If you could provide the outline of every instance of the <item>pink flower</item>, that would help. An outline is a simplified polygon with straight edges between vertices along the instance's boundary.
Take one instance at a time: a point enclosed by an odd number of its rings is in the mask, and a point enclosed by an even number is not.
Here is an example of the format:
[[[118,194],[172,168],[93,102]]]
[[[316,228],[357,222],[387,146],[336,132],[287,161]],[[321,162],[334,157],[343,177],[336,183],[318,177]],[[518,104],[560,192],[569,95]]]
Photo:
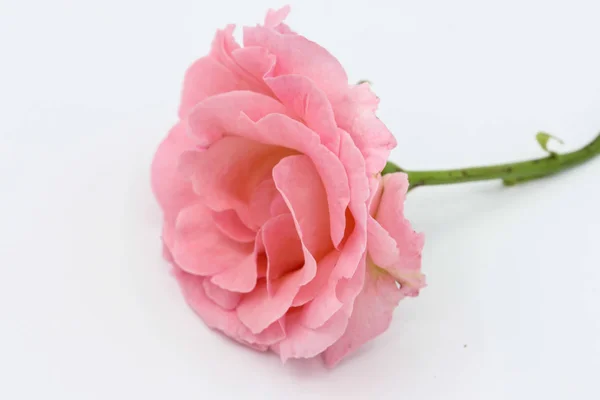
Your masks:
[[[268,12],[264,26],[244,27],[244,48],[237,45],[232,36],[233,26],[217,32],[210,54],[196,61],[186,73],[179,113],[180,120],[159,147],[152,165],[152,187],[164,213],[163,239],[166,258],[170,260],[186,300],[207,325],[244,344],[260,350],[272,350],[283,358],[307,358],[321,354],[328,365],[334,365],[346,354],[387,329],[394,308],[404,295],[415,295],[424,283],[419,271],[422,239],[412,231],[401,213],[408,182],[403,174],[379,176],[396,141],[375,115],[378,100],[367,85],[349,85],[346,73],[337,60],[320,46],[295,33],[282,22],[290,9]]]

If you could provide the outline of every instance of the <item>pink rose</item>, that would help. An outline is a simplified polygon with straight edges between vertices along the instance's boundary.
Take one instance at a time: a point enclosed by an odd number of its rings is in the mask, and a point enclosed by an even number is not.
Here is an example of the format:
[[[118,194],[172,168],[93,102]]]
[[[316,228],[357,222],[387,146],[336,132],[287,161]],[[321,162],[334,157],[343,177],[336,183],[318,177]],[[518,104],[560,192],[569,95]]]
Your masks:
[[[152,187],[164,213],[163,241],[166,256],[170,261],[187,302],[207,325],[256,350],[273,350],[283,359],[322,356],[328,365],[334,365],[349,352],[388,328],[393,310],[404,295],[415,295],[424,284],[420,272],[421,236],[414,233],[403,216],[403,203],[408,184],[404,174],[379,175],[396,140],[375,115],[378,100],[366,84],[350,86],[344,69],[324,48],[291,31],[283,21],[290,9],[268,12],[264,26],[244,27],[244,47],[239,47],[232,37],[233,25],[217,32],[209,55],[196,61],[186,72],[178,121],[158,149],[152,167]]]

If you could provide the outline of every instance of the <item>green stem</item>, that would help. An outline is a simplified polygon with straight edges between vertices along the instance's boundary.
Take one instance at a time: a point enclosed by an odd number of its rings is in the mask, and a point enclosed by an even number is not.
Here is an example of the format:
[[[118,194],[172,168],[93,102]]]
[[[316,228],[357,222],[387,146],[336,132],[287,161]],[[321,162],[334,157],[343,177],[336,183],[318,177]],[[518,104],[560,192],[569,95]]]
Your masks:
[[[548,157],[521,162],[511,163],[482,167],[473,167],[450,170],[424,171],[415,171],[405,170],[393,163],[388,162],[382,173],[384,175],[388,173],[401,172],[408,174],[411,189],[422,186],[449,184],[478,181],[501,179],[505,185],[510,186],[552,175],[583,163],[600,154],[600,133],[591,143],[578,150],[563,154],[551,153]]]

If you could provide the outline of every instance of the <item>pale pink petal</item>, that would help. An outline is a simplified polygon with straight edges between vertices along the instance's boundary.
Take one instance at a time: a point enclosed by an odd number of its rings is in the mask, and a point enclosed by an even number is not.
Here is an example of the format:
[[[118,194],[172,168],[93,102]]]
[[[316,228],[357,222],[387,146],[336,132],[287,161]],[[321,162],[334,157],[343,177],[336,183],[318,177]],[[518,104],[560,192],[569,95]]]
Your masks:
[[[302,317],[303,325],[314,328],[320,326],[345,305],[351,308],[352,303],[362,288],[364,275],[366,252],[367,226],[367,201],[369,197],[369,186],[367,177],[364,171],[364,161],[360,153],[349,137],[347,133],[343,132],[340,150],[340,158],[343,163],[349,177],[351,196],[349,208],[351,212],[353,224],[342,247],[338,260],[330,275],[328,285],[308,304],[304,306]]]
[[[206,294],[202,283],[205,278],[189,274],[175,266],[173,272],[182,290],[185,299],[190,306],[204,321],[210,328],[217,329],[233,339],[244,344],[260,350],[265,350],[270,346],[280,341],[285,335],[281,325],[277,321],[269,326],[258,335],[252,334],[240,321],[235,310],[226,310],[213,302]]]
[[[304,263],[304,256],[302,243],[298,235],[292,215],[288,214],[284,214],[273,218],[266,223],[261,230],[263,242],[268,261],[267,272],[267,288],[269,293],[273,294],[274,290],[273,285],[274,281],[293,271],[300,269]]]
[[[265,81],[275,95],[287,108],[291,110],[304,121],[307,126],[318,133],[322,144],[332,151],[335,155],[339,153],[340,135],[338,131],[332,107],[325,93],[316,86],[311,80],[304,76],[296,75],[285,75],[272,78],[266,78]]]
[[[237,308],[238,315],[241,321],[254,333],[259,333],[275,321],[283,316],[290,307],[301,286],[309,282],[314,278],[316,271],[316,262],[306,250],[305,253],[305,258],[303,267],[286,275],[275,283],[276,287],[273,295],[269,294],[265,280],[260,280],[255,289],[243,298]]]
[[[298,314],[291,313],[286,320],[286,337],[272,346],[271,349],[280,355],[281,360],[284,362],[288,359],[293,358],[310,358],[320,354],[337,341],[343,334],[348,323],[348,315],[344,310],[340,310],[331,317],[327,322],[317,329],[311,329],[302,325]]]
[[[338,126],[348,132],[366,160],[367,173],[371,175],[378,173],[384,168],[391,150],[397,145],[394,137],[384,124],[377,117],[375,113],[379,100],[371,91],[369,85],[365,83],[354,87],[331,100]]]
[[[211,282],[224,289],[232,292],[247,293],[251,291],[255,288],[258,278],[261,277],[261,271],[264,255],[264,246],[262,242],[262,236],[258,234],[255,241],[253,252],[247,256],[238,264],[230,268],[216,274],[211,277]]]
[[[317,170],[311,160],[305,154],[283,158],[273,169],[273,179],[277,188],[286,202],[298,227],[299,237],[315,259],[319,259],[332,250],[333,246],[331,240],[327,194]]]
[[[317,329],[327,322],[330,318],[342,308],[344,304],[337,298],[336,289],[337,285],[337,281],[329,281],[326,286],[322,288],[313,301],[310,302],[303,307],[301,314],[301,322],[303,326],[312,329]]]
[[[172,251],[173,257],[177,264],[185,271],[198,275],[212,275],[238,265],[252,252],[253,245],[248,243],[242,244],[231,239],[222,234],[213,222],[211,211],[202,204],[196,204],[186,208],[180,212],[177,218],[174,245]]]
[[[253,242],[256,236],[256,232],[248,228],[241,220],[235,210],[226,210],[219,212],[213,212],[213,220],[222,233],[234,240],[242,243]]]
[[[325,187],[327,194],[331,228],[331,237],[333,244],[337,246],[343,238],[345,227],[345,212],[350,197],[347,174],[339,158],[324,146],[320,142],[318,135],[301,123],[281,114],[271,114],[255,122],[245,117],[241,117],[238,133],[240,135],[261,142],[279,146],[285,146],[307,155],[313,162]]]
[[[202,281],[203,286],[206,296],[210,298],[213,302],[221,307],[226,310],[231,310],[235,308],[239,302],[241,298],[241,293],[231,292],[223,289],[217,286],[212,283],[207,278]]]
[[[348,80],[346,73],[337,59],[321,46],[299,35],[291,34],[283,34],[275,30],[264,27],[244,27],[244,46],[257,46],[265,48],[277,57],[277,62],[273,72],[275,76],[295,74],[305,76],[315,82],[319,88],[329,96],[334,96],[341,91],[347,90]]]
[[[331,273],[339,258],[339,251],[334,250],[328,254],[318,262],[316,276],[308,283],[301,287],[293,302],[294,307],[302,306],[315,298],[318,294],[322,292],[326,285],[330,277]]]
[[[255,189],[252,195],[251,195],[248,207],[239,209],[238,212],[242,220],[247,226],[257,230],[267,221],[272,217],[271,208],[272,204],[275,199],[281,199],[281,196],[278,192],[271,176],[267,176]]]
[[[223,30],[218,30],[213,41],[210,56],[218,61],[233,73],[244,86],[242,89],[247,89],[258,93],[269,94],[269,90],[262,80],[257,79],[237,63],[232,54],[241,49],[236,42],[233,36],[235,25],[229,25]]]
[[[283,214],[287,214],[291,213],[284,199],[279,192],[277,192],[277,196],[274,197],[271,203],[269,208],[270,212],[271,217],[277,216]]]
[[[151,181],[153,191],[169,223],[173,225],[177,215],[182,208],[197,201],[197,197],[193,191],[190,181],[180,174],[177,167],[179,154],[185,151],[193,149],[195,145],[194,141],[186,135],[185,124],[179,123],[171,129],[168,135],[160,145],[153,159],[151,170]]]
[[[179,111],[179,115],[182,119],[187,116],[190,111],[194,106],[208,97],[218,94],[232,91],[249,89],[249,85],[237,75],[214,58],[209,56],[200,59],[193,63],[186,72],[184,80]]]
[[[369,216],[368,219],[368,234],[367,239],[368,253],[374,264],[382,268],[390,266],[397,262],[399,258],[399,251],[396,242],[389,234],[373,217]]]
[[[263,77],[270,76],[276,63],[276,57],[263,47],[251,46],[238,49],[232,53],[232,57],[238,65],[250,74],[258,81],[263,82],[268,91],[269,90],[266,84],[263,80]]]
[[[377,271],[376,267],[370,266],[367,270],[363,289],[355,300],[351,316],[346,330],[342,337],[331,346],[322,354],[326,365],[331,367],[338,363],[341,359],[367,342],[387,330],[391,322],[393,311],[403,296],[393,278],[384,271]]]
[[[332,279],[337,280],[343,278],[349,279],[353,277],[361,264],[361,260],[366,252],[367,228],[367,201],[369,197],[369,187],[368,180],[365,170],[364,159],[346,132],[342,132],[342,138],[340,150],[340,158],[348,176],[351,194],[351,200],[349,204],[353,224],[347,224],[350,231],[346,233],[346,238],[337,264],[332,273]]]
[[[287,5],[277,10],[269,9],[267,15],[265,19],[264,26],[268,28],[274,28],[281,24],[285,20],[289,14],[291,9],[289,5]]]
[[[382,266],[401,283],[404,291],[410,295],[416,295],[425,284],[424,276],[420,273],[422,248],[424,244],[424,237],[413,230],[408,220],[404,216],[404,203],[408,186],[408,179],[406,174],[402,173],[386,174],[382,180],[383,192],[375,219],[390,235],[395,241],[399,250],[399,260],[391,266]]]
[[[212,96],[197,104],[189,114],[188,122],[192,136],[196,138],[198,145],[207,147],[227,134],[236,134],[239,115],[243,113],[254,122],[270,114],[276,113],[283,114],[287,113],[286,107],[271,97],[262,94],[249,91],[233,91],[226,93]]]
[[[270,176],[273,167],[286,155],[292,154],[291,150],[282,147],[272,146],[241,137],[229,136],[218,141],[202,153],[198,153],[195,172],[192,178],[192,183],[195,190],[210,208],[216,211],[231,209],[238,209],[242,210],[248,207],[251,197],[257,187],[266,177]]]

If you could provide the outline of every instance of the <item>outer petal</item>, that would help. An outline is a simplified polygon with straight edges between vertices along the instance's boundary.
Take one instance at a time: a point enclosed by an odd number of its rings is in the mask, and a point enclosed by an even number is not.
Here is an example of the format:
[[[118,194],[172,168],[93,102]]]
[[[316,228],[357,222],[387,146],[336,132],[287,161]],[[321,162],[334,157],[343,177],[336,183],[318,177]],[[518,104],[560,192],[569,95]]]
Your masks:
[[[203,288],[206,295],[208,297],[216,304],[226,310],[231,310],[235,308],[239,302],[241,298],[241,293],[231,292],[223,289],[211,283],[207,278],[202,281]]]
[[[232,54],[240,49],[233,36],[235,25],[229,25],[223,30],[218,30],[214,38],[210,55],[235,74],[246,86],[250,91],[261,93],[268,94],[269,90],[264,83],[256,78],[238,64]]]
[[[396,242],[389,234],[376,220],[369,216],[368,221],[368,237],[367,241],[368,247],[368,252],[374,264],[380,267],[388,267],[397,262],[400,256]]]
[[[339,152],[340,136],[337,127],[332,107],[325,93],[316,86],[311,80],[304,76],[298,75],[285,75],[273,78],[266,78],[265,81],[273,92],[286,107],[291,110],[305,122],[307,126],[319,134],[321,143],[331,150],[336,156]]]
[[[345,330],[348,322],[348,318],[345,312],[342,310],[336,313],[323,325],[317,329],[311,329],[302,325],[299,314],[288,315],[286,322],[286,337],[279,342],[272,346],[273,351],[278,352],[283,362],[290,358],[311,358],[321,353],[338,340]]]
[[[160,145],[153,159],[151,170],[151,182],[153,191],[164,213],[168,223],[173,224],[178,213],[182,208],[196,201],[197,197],[192,189],[190,181],[180,174],[177,168],[178,157],[183,152],[194,148],[194,141],[186,135],[185,125],[180,122],[172,128],[167,137]]]
[[[424,276],[420,273],[421,263],[421,254],[424,242],[423,235],[416,233],[404,216],[404,203],[408,185],[408,179],[405,173],[386,174],[383,178],[383,191],[377,213],[375,218],[382,228],[386,230],[395,241],[399,250],[399,260],[391,266],[381,265],[401,283],[406,294],[415,295],[425,284]]]
[[[372,264],[367,270],[363,289],[355,301],[352,314],[349,321],[348,326],[343,336],[323,353],[325,364],[331,367],[338,363],[341,359],[370,340],[384,332],[390,325],[393,311],[403,296],[392,277],[383,271],[378,271]]]
[[[174,245],[172,252],[173,258],[182,269],[193,274],[206,276],[215,274],[238,265],[252,253],[252,245],[248,243],[239,243],[223,235],[216,226],[212,218],[211,211],[201,204],[196,204],[181,211],[177,219]]]
[[[229,311],[222,308],[207,297],[203,284],[204,278],[189,274],[175,266],[173,272],[178,281],[187,302],[190,306],[204,321],[209,327],[221,331],[228,336],[237,341],[261,351],[266,350],[269,346],[278,342],[286,336],[280,323],[276,322],[265,329],[258,335],[252,334],[240,321],[235,311]]]
[[[331,240],[327,194],[317,170],[311,160],[306,155],[297,155],[284,158],[273,168],[273,179],[277,188],[286,202],[298,227],[300,238],[315,259],[319,259],[334,248]]]
[[[371,91],[369,85],[364,83],[344,92],[331,100],[338,126],[348,132],[366,160],[367,171],[370,175],[378,173],[384,168],[391,150],[396,146],[396,141],[393,135],[377,117],[375,113],[379,100]]]
[[[334,96],[342,90],[346,90],[348,83],[347,75],[338,60],[322,47],[299,35],[291,34],[282,34],[272,29],[258,26],[256,27],[244,27],[244,46],[257,46],[265,48],[277,57],[277,63],[274,70],[274,76],[295,74],[305,76],[313,81],[329,96]]]
[[[191,112],[189,116],[189,124],[191,133],[197,140],[199,145],[207,147],[227,134],[236,133],[238,126],[238,118],[242,112],[254,122],[272,113],[286,114],[287,110],[281,103],[269,96],[249,91],[234,91],[210,97],[198,104]]]
[[[200,59],[193,63],[186,72],[183,85],[179,114],[180,118],[184,119],[194,106],[208,97],[218,94],[238,90],[245,90],[250,87],[243,79],[219,62],[214,57],[208,56]]]

